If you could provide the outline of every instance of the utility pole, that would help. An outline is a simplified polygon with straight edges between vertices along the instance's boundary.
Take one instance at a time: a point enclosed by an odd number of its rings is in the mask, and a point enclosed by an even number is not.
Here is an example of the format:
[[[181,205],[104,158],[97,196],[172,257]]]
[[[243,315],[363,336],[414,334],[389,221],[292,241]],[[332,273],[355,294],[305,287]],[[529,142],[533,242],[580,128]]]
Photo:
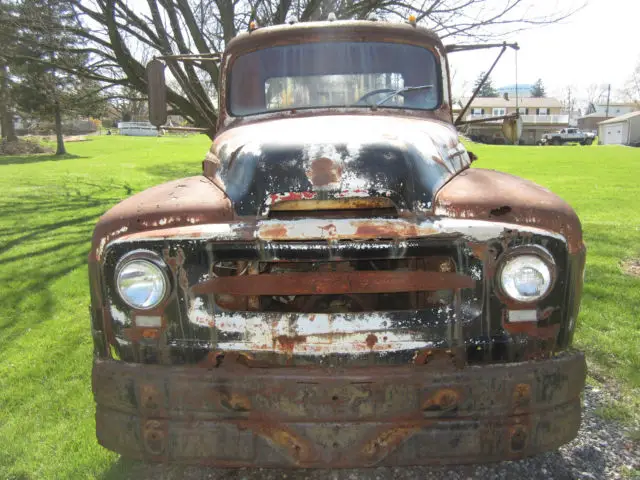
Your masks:
[[[569,86],[568,89],[568,122],[570,126],[571,124],[572,105],[571,103],[571,86]]]
[[[609,116],[610,97],[611,85],[610,83],[608,86],[607,100],[605,117],[608,118]]]

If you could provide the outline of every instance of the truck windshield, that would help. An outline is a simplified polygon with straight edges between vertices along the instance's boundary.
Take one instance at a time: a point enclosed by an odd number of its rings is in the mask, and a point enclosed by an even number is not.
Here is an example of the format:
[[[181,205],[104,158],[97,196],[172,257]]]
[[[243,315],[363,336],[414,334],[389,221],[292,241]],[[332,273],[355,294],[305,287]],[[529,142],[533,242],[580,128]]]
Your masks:
[[[439,107],[441,95],[439,66],[434,54],[428,49],[412,45],[393,43],[355,42],[327,42],[264,48],[238,57],[232,65],[229,84],[228,107],[231,115],[242,116],[273,111],[325,107],[360,107],[401,108],[431,110]]]

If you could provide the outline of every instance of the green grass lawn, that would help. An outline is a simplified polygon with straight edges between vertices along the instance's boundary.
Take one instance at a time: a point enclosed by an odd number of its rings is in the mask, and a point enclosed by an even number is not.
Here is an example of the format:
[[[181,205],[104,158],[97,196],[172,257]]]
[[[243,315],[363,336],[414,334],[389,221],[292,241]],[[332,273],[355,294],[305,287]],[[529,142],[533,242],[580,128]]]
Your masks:
[[[114,478],[128,465],[97,445],[94,434],[94,406],[89,385],[92,354],[89,326],[86,261],[92,229],[100,214],[125,197],[166,180],[198,173],[209,142],[204,136],[152,138],[134,138],[110,136],[67,145],[71,154],[61,160],[47,155],[28,157],[0,157],[0,478]],[[613,382],[626,392],[640,392],[640,279],[621,274],[620,262],[640,254],[640,150],[617,147],[511,147],[472,145],[472,149],[480,158],[476,167],[501,169],[534,180],[559,194],[575,207],[581,217],[589,250],[585,292],[576,340],[578,346],[587,352],[592,371],[599,381]],[[627,416],[638,404],[623,410]]]

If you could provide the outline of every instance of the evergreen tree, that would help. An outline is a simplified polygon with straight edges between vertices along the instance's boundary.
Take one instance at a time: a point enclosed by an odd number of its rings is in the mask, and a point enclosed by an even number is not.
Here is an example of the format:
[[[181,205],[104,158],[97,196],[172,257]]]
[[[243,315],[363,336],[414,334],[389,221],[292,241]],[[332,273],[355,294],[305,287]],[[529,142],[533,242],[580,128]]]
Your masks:
[[[530,91],[531,98],[532,97],[539,98],[546,97],[545,89],[541,79],[538,79],[532,87]]]
[[[76,72],[81,71],[89,59],[89,55],[78,46],[78,38],[72,33],[75,16],[67,2],[60,0],[23,0],[16,4],[18,15],[17,47],[13,59],[15,77],[14,96],[17,105],[21,111],[43,119],[54,121],[57,142],[56,155],[66,154],[62,128],[63,115],[95,115],[105,103],[99,93],[101,89],[97,82],[78,76]]]
[[[0,41],[3,46],[0,50],[0,123],[1,139],[4,141],[17,141],[14,126],[14,102],[12,96],[13,81],[10,66],[12,56],[15,46],[14,39],[17,31],[15,6],[7,2],[0,1]]]
[[[493,83],[490,77],[487,77],[486,81],[483,83],[481,83],[486,73],[482,72],[475,81],[474,86],[474,91],[482,84],[482,85],[478,93],[478,97],[497,97],[500,95],[494,87]]]

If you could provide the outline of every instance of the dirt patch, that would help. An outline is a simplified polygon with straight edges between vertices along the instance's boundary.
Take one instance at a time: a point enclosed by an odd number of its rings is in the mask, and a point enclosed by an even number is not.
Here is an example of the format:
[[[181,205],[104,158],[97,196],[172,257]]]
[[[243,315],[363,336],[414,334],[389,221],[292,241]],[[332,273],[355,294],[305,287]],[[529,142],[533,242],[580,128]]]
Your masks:
[[[33,140],[18,139],[20,140],[13,142],[8,142],[4,141],[0,143],[0,155],[22,155],[46,153],[51,153],[54,151],[49,148],[44,146],[38,142]]]
[[[87,137],[83,135],[77,135],[73,136],[65,136],[64,139],[65,142],[78,142],[87,141]]]
[[[636,277],[640,277],[640,258],[632,258],[622,263],[622,269],[625,274]]]

